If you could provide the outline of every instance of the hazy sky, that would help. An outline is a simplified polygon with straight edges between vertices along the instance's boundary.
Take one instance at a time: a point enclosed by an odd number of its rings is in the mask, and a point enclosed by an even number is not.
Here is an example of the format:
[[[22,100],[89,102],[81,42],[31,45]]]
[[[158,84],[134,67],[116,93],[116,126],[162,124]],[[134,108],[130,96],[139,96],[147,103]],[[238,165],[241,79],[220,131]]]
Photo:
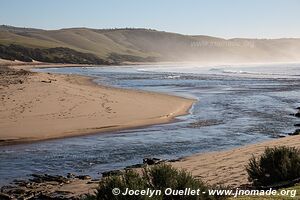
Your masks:
[[[229,38],[234,37],[268,38],[291,37],[300,37],[300,0],[147,0],[43,0],[1,0],[0,9],[0,24],[4,24],[23,27],[31,27],[47,29],[56,29],[68,27],[114,28],[115,27],[141,27],[193,35],[209,35]]]

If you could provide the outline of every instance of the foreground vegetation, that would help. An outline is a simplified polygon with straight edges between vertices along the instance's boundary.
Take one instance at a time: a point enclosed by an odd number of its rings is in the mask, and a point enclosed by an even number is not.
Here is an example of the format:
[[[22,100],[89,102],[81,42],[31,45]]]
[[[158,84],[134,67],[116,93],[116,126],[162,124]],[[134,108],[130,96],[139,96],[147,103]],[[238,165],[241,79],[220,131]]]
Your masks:
[[[278,194],[282,191],[289,191],[291,193],[289,195],[266,196],[242,196],[236,199],[243,200],[259,199],[262,200],[281,200],[296,199],[300,199],[300,184],[298,184],[300,179],[300,150],[296,148],[292,147],[280,146],[281,147],[267,148],[266,147],[265,151],[261,156],[257,158],[253,156],[249,161],[248,165],[246,168],[249,177],[249,181],[253,184],[254,188],[262,188],[266,189],[270,188],[277,189]],[[291,195],[292,191],[293,195]]]
[[[174,190],[183,190],[187,188],[193,189],[195,190],[200,189],[200,191],[206,191],[209,189],[209,186],[204,183],[200,180],[196,179],[189,173],[183,170],[178,170],[169,165],[165,164],[161,164],[149,168],[145,168],[139,173],[135,171],[131,170],[126,171],[123,175],[119,176],[112,176],[104,178],[99,187],[95,196],[91,196],[86,199],[91,200],[144,200],[148,199],[163,200],[204,200],[210,200],[225,199],[225,197],[219,196],[209,196],[207,192],[204,195],[202,192],[198,195],[189,196],[181,195],[165,195],[164,192],[167,188],[171,188]],[[133,190],[147,190],[147,188],[154,190],[161,190],[163,194],[159,195],[153,195],[152,197],[144,195],[133,196],[127,195],[114,195],[112,192],[114,188],[119,188],[121,193],[125,192],[127,187]]]
[[[248,166],[246,168],[247,172],[249,176],[249,181],[253,183],[254,186],[259,187],[266,187],[275,186],[280,187],[281,184],[293,184],[293,182],[297,182],[300,177],[300,150],[293,147],[289,147],[281,146],[282,147],[267,148],[263,154],[258,158],[252,157],[249,162]]]
[[[300,176],[300,150],[295,148],[280,146],[282,147],[266,148],[264,153],[259,157],[252,157],[246,167],[246,170],[249,176],[249,181],[253,183],[253,187],[248,189],[259,190],[277,189],[277,196],[272,195],[260,196],[239,196],[235,198],[227,196],[209,196],[208,192],[197,195],[165,195],[163,191],[161,195],[153,195],[152,197],[145,195],[114,195],[112,191],[116,188],[118,188],[120,193],[126,192],[126,188],[133,190],[147,190],[148,187],[151,190],[157,190],[166,191],[167,188],[171,188],[174,190],[183,190],[187,188],[203,191],[207,191],[210,189],[223,189],[220,187],[213,187],[206,184],[200,180],[195,178],[189,173],[183,170],[178,170],[167,164],[161,164],[150,167],[146,167],[139,171],[127,170],[122,175],[110,176],[103,179],[100,184],[95,195],[87,197],[86,200],[144,200],[148,199],[161,200],[186,200],[203,200],[230,199],[249,200],[253,199],[270,200],[272,199],[277,200],[300,199],[300,184],[296,184]],[[289,191],[289,192],[284,195],[279,195],[281,191]]]

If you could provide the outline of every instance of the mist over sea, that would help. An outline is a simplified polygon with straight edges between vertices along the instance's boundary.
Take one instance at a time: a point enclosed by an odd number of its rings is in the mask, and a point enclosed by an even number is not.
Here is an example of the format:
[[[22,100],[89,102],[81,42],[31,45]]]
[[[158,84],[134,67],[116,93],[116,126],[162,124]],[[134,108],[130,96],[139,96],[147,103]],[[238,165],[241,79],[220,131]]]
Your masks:
[[[98,67],[58,68],[40,69],[38,71],[92,76],[97,83],[116,87],[152,91],[193,98],[198,100],[190,111],[190,115],[180,117],[172,123],[116,132],[37,142],[30,144],[24,144],[0,147],[0,185],[10,182],[16,178],[24,178],[33,173],[65,174],[69,172],[81,174],[89,174],[95,177],[105,171],[122,168],[129,165],[141,163],[144,157],[154,157],[168,159],[178,158],[196,153],[228,149],[243,145],[267,140],[288,134],[295,130],[294,124],[299,123],[296,118],[290,115],[296,112],[295,108],[300,106],[300,64],[294,64],[215,66],[181,65],[173,65],[118,66]]]

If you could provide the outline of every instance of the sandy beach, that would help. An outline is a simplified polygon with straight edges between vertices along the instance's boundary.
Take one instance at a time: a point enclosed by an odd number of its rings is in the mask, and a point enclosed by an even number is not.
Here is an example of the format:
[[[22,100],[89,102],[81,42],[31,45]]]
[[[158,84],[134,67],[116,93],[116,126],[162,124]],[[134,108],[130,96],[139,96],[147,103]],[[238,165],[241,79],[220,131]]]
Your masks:
[[[173,163],[173,166],[178,168],[187,170],[191,172],[194,176],[202,179],[210,184],[220,184],[232,187],[239,187],[245,184],[249,184],[247,177],[247,173],[245,167],[252,155],[257,156],[263,153],[263,152],[266,147],[283,146],[295,147],[300,148],[300,136],[289,136],[284,138],[276,139],[256,144],[249,145],[225,151],[213,152],[198,154],[187,157],[177,162]]]
[[[0,98],[1,96],[0,115],[0,144],[6,144],[48,139],[75,136],[84,134],[115,130],[169,122],[177,116],[186,114],[195,100],[156,93],[119,89],[99,86],[92,82],[92,80],[86,77],[67,75],[62,75],[43,73],[27,73],[23,70],[21,74],[8,73],[4,72],[1,77]],[[18,69],[23,68],[18,65]]]

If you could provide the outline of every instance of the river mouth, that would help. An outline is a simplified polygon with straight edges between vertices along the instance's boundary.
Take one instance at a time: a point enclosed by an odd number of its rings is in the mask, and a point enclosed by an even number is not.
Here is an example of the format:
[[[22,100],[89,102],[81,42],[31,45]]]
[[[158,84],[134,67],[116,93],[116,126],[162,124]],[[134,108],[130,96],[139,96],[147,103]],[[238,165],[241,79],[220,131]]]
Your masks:
[[[294,64],[289,64],[282,66],[278,65],[262,69],[258,66],[239,69],[237,66],[229,68],[228,66],[210,67],[198,69],[197,67],[186,67],[184,71],[182,66],[173,67],[163,66],[91,67],[38,69],[38,71],[93,76],[96,83],[117,87],[153,91],[198,99],[191,110],[189,115],[180,117],[176,121],[171,123],[109,133],[99,134],[31,143],[0,147],[0,185],[6,184],[17,178],[25,178],[34,173],[44,173],[64,175],[69,172],[80,174],[89,174],[95,177],[99,177],[102,172],[140,163],[144,157],[156,157],[166,159],[174,159],[196,153],[222,150],[275,138],[295,131],[294,124],[299,123],[296,118],[290,115],[296,112],[295,108],[299,106],[300,86],[299,76],[300,72],[300,65]]]

